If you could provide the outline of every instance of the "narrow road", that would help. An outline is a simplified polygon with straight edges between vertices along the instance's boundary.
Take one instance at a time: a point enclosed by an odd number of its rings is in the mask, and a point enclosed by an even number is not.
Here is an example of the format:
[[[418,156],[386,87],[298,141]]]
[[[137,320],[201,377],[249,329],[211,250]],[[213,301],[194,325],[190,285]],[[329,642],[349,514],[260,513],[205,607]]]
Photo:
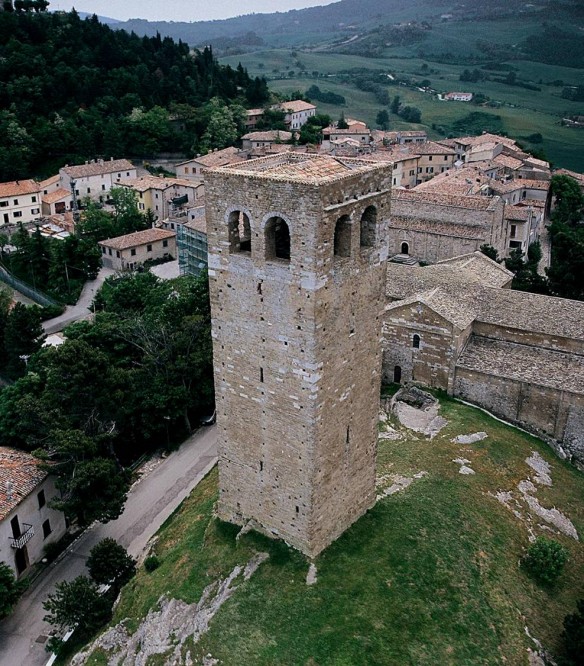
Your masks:
[[[72,306],[68,306],[63,314],[55,318],[45,321],[43,325],[45,333],[50,334],[60,331],[68,325],[80,319],[87,317],[91,312],[91,305],[96,294],[106,278],[111,275],[115,274],[116,271],[108,268],[101,268],[96,279],[86,282],[80,295],[78,302]]]
[[[87,574],[85,562],[92,547],[104,537],[116,538],[135,558],[142,553],[148,541],[213,466],[217,460],[216,445],[217,436],[215,427],[201,429],[181,445],[180,449],[171,455],[132,488],[123,513],[117,520],[93,526],[68,548],[63,557],[49,567],[23,596],[11,616],[0,623],[0,666],[43,666],[49,659],[44,647],[51,628],[43,619],[45,613],[42,604],[60,581],[71,580],[80,574]]]

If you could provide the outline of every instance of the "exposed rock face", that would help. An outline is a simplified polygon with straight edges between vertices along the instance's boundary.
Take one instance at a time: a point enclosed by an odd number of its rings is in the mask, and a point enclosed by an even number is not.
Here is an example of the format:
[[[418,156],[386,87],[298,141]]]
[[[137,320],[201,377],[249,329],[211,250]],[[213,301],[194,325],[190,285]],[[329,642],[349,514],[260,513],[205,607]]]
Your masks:
[[[124,625],[125,620],[108,630],[92,643],[86,651],[75,656],[71,662],[72,666],[80,666],[85,663],[94,650],[100,648],[108,654],[108,666],[146,666],[153,655],[167,655],[166,665],[171,666],[189,663],[190,653],[183,658],[183,646],[190,637],[195,644],[208,629],[211,621],[220,608],[234,593],[242,582],[248,580],[262,563],[268,558],[268,553],[259,553],[244,566],[236,566],[227,578],[213,583],[206,587],[198,603],[190,604],[163,596],[159,599],[157,608],[150,611],[135,633],[129,634]],[[208,664],[216,663],[209,659]]]

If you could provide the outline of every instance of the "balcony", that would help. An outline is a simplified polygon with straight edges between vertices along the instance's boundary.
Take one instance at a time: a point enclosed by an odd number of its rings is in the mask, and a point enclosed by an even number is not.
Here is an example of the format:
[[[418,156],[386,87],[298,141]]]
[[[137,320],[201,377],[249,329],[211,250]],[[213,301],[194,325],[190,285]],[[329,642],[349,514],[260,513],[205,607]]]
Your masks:
[[[10,537],[11,547],[15,549],[19,549],[23,548],[26,543],[34,536],[34,530],[33,526],[25,523],[23,523],[24,532],[18,537]]]

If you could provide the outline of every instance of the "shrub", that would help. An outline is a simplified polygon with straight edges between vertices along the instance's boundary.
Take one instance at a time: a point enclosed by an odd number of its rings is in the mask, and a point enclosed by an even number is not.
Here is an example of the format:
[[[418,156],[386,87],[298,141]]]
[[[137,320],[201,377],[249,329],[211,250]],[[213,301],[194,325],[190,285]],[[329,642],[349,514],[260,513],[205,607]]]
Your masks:
[[[64,581],[57,584],[55,593],[49,595],[43,606],[47,613],[44,620],[63,631],[74,627],[83,635],[88,635],[107,622],[111,615],[111,599],[100,595],[96,583],[84,576],[79,576],[70,582]]]
[[[159,567],[161,563],[159,559],[156,555],[152,555],[147,557],[144,562],[144,566],[147,572],[151,573]]]
[[[121,545],[111,538],[105,538],[92,548],[87,562],[87,566],[91,577],[97,584],[110,584],[118,589],[125,584],[135,575],[136,569],[136,562]]]
[[[544,537],[538,537],[528,548],[526,554],[521,562],[522,567],[526,570],[528,574],[540,583],[547,585],[554,584],[561,574],[566,562],[568,558],[568,553],[564,546],[555,540]]]
[[[0,561],[0,619],[9,614],[20,595],[27,585],[23,582],[17,581],[10,567],[4,563]]]
[[[564,620],[564,631],[562,635],[564,642],[566,653],[570,660],[569,663],[575,666],[580,663],[579,659],[584,655],[584,599],[580,599],[577,603],[577,612],[566,616]]]

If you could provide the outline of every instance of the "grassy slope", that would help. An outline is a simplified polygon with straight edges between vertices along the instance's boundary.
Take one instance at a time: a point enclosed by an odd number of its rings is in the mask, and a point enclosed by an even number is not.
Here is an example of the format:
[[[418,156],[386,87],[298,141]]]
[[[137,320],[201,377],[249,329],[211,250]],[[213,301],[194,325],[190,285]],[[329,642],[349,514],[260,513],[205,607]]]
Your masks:
[[[527,528],[488,493],[512,489],[530,474],[524,460],[534,449],[552,464],[553,488],[539,488],[538,499],[546,507],[556,506],[573,521],[580,534],[584,534],[584,476],[557,459],[544,444],[475,410],[444,399],[442,412],[450,424],[432,441],[405,430],[405,440],[379,443],[379,474],[397,473],[409,476],[424,469],[430,473],[407,489],[381,501],[317,559],[318,583],[310,588],[304,583],[309,564],[298,553],[251,533],[235,544],[235,529],[210,518],[217,493],[216,471],[211,473],[162,529],[155,549],[164,563],[150,576],[142,570],[124,592],[115,620],[130,616],[134,627],[164,591],[190,602],[197,601],[206,584],[229,572],[235,563],[247,561],[255,549],[269,550],[272,556],[217,614],[207,635],[191,650],[194,659],[210,652],[224,664],[285,665],[456,665],[527,664],[526,649],[531,645],[524,632],[524,625],[549,648],[557,649],[563,616],[574,609],[576,599],[583,596],[584,554],[579,543],[557,536],[570,551],[570,559],[559,585],[549,592],[534,585],[516,565],[528,540]],[[449,442],[453,435],[481,430],[490,434],[487,440],[468,447]],[[451,459],[462,456],[472,461],[476,476],[462,476]],[[105,664],[104,654],[96,654],[91,664]]]
[[[472,92],[481,92],[505,105],[499,108],[478,108],[470,104],[440,101],[427,94],[399,86],[387,86],[390,97],[399,94],[403,102],[421,108],[423,125],[435,139],[440,136],[431,129],[432,124],[447,126],[472,111],[480,110],[501,116],[504,131],[516,138],[539,132],[544,136],[544,143],[533,147],[542,148],[556,165],[584,172],[584,130],[570,129],[560,125],[561,116],[584,112],[584,104],[562,99],[560,95],[562,89],[548,84],[557,79],[573,85],[584,85],[584,70],[539,64],[527,61],[512,61],[519,80],[532,82],[541,87],[541,93],[490,81],[474,83],[460,82],[459,76],[466,66],[432,62],[428,59],[388,57],[373,59],[343,54],[298,52],[293,57],[289,50],[279,49],[259,52],[226,58],[221,61],[236,66],[239,61],[254,75],[276,76],[274,70],[286,73],[286,67],[298,73],[298,59],[305,67],[307,72],[317,71],[327,76],[316,79],[309,77],[269,80],[270,88],[278,92],[303,91],[312,85],[344,95],[347,101],[344,111],[345,115],[364,119],[374,128],[376,114],[382,107],[371,94],[337,82],[335,76],[339,71],[354,68],[363,68],[407,75],[419,80],[429,79],[436,90],[444,91],[463,89]],[[318,109],[337,118],[342,109],[317,102]],[[411,127],[392,115],[391,124],[392,129]],[[425,63],[437,73],[424,73],[420,67]],[[505,74],[488,73],[503,78]]]

